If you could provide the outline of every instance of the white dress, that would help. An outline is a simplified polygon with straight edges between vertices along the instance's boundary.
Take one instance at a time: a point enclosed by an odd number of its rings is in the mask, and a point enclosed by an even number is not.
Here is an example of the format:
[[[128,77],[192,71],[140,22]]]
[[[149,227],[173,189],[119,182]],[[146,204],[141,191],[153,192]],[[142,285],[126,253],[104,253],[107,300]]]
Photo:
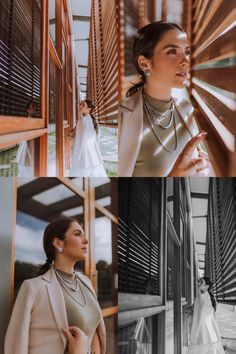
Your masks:
[[[85,116],[80,118],[78,121],[76,128],[75,141],[73,151],[72,160],[72,164],[70,172],[70,177],[106,177],[107,175],[103,165],[103,161],[101,153],[99,147],[98,135],[95,131],[92,118],[89,114]]]
[[[192,324],[191,330],[190,343],[187,354],[226,354],[221,343],[221,337],[219,329],[216,321],[214,308],[213,308],[210,296],[208,292],[201,294],[195,299],[194,308]]]
[[[19,146],[17,152],[16,157],[16,161],[18,164],[18,177],[33,177],[34,175],[34,142],[35,141],[32,140],[28,141],[22,141]]]

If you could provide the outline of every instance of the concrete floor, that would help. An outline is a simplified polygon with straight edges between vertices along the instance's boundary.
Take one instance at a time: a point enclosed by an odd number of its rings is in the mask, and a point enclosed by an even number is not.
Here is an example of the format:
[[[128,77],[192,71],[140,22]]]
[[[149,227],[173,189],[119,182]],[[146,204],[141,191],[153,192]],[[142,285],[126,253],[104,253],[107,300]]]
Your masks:
[[[236,354],[236,307],[223,304],[218,304],[217,310],[218,322],[219,327],[222,339],[222,343],[225,351],[225,354]],[[182,354],[186,354],[187,352],[187,347],[183,347],[183,349]]]

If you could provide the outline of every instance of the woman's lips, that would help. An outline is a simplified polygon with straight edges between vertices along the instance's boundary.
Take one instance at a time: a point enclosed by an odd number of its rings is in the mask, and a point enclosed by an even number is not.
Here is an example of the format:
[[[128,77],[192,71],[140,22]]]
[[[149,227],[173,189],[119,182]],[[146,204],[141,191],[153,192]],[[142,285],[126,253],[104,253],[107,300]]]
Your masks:
[[[176,73],[176,75],[184,79],[187,79],[187,72],[178,72],[180,73]]]

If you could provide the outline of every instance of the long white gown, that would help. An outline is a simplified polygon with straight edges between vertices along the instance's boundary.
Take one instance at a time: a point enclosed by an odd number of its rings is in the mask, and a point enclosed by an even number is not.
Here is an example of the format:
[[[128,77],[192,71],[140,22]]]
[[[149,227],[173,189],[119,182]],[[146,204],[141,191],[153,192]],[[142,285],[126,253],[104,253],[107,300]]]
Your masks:
[[[70,172],[70,177],[107,177],[107,175],[103,165],[103,161],[101,153],[99,147],[99,140],[98,135],[95,131],[92,118],[90,115],[86,115],[78,120],[76,128],[75,141],[73,151],[72,160],[72,164]]]
[[[211,300],[210,296],[208,292],[202,294],[199,294],[197,297],[194,304],[194,308],[192,324],[191,330],[190,343],[187,354],[226,354],[221,343],[221,337],[219,329],[216,320],[215,316],[216,316]]]
[[[34,175],[34,142],[35,141],[32,140],[28,141],[22,141],[19,146],[17,152],[16,157],[16,161],[18,164],[18,177],[33,177]]]

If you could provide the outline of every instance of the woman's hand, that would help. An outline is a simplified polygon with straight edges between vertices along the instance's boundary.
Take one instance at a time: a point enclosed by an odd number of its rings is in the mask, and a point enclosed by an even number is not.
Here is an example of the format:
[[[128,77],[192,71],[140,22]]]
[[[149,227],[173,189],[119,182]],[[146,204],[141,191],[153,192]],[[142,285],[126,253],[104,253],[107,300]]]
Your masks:
[[[68,137],[70,138],[74,138],[75,136],[75,130],[77,129],[73,128],[69,130],[67,134]]]
[[[201,132],[190,140],[185,147],[179,156],[172,169],[168,177],[176,177],[199,176],[206,176],[209,172],[209,166],[207,156],[208,155],[201,151],[198,154],[198,158],[193,157],[195,150],[200,143],[206,138],[207,134],[206,132]]]
[[[186,316],[190,316],[189,317],[193,315],[194,305],[190,305],[185,308],[185,313],[188,315]]]
[[[68,341],[68,345],[69,353],[72,354],[87,354],[89,347],[88,337],[85,335],[83,331],[82,331],[77,327],[69,327],[64,329],[63,328],[63,333],[64,333]]]

